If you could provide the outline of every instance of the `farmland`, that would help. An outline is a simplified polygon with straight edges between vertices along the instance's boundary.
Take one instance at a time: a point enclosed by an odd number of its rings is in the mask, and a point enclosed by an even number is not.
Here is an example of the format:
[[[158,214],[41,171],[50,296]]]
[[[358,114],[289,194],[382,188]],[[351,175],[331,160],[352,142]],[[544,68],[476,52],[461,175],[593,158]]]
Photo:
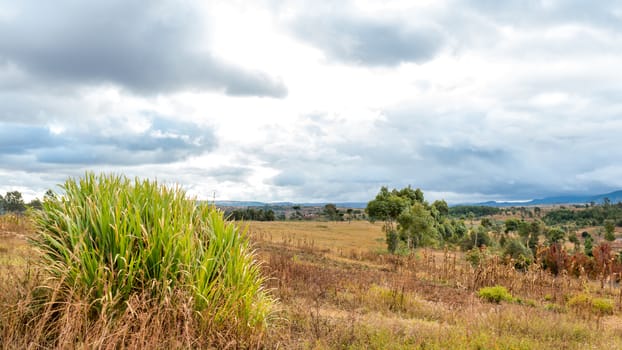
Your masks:
[[[452,250],[420,249],[407,256],[389,255],[383,252],[384,243],[380,225],[359,221],[355,222],[257,222],[239,223],[248,226],[264,272],[268,276],[267,287],[277,300],[277,309],[262,339],[250,347],[317,349],[329,348],[426,349],[468,348],[477,349],[617,349],[622,348],[622,324],[619,289],[612,285],[601,285],[597,282],[564,274],[555,276],[536,267],[521,272],[493,257],[474,267],[464,260],[463,253]],[[2,287],[2,339],[11,339],[11,328],[7,321],[7,305],[16,301],[15,284],[23,280],[29,261],[34,255],[24,239],[34,233],[25,219],[19,222],[5,223],[0,239],[0,256]],[[496,304],[488,302],[477,295],[481,288],[496,285],[506,286],[513,299]],[[584,305],[586,300],[603,300],[612,306],[611,310]],[[3,342],[5,348],[15,347],[9,342]],[[240,344],[230,343],[232,349]]]

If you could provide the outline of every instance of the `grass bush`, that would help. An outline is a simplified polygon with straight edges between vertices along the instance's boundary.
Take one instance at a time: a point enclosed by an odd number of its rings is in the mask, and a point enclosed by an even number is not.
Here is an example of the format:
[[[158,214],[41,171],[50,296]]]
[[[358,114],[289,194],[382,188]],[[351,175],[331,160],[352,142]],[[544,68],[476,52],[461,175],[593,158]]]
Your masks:
[[[491,258],[491,253],[487,249],[473,248],[475,249],[468,250],[465,254],[465,259],[470,263],[473,268],[475,268],[483,264]]]
[[[597,315],[602,316],[607,315],[611,315],[613,314],[614,306],[612,301],[608,299],[604,298],[596,298],[592,299],[592,309]]]
[[[45,286],[48,290],[46,303],[61,305],[78,300],[87,304],[85,317],[89,320],[113,320],[126,313],[136,298],[148,300],[157,307],[184,296],[194,311],[191,315],[208,332],[224,332],[240,337],[249,337],[262,331],[270,314],[272,300],[262,286],[264,281],[249,245],[247,232],[226,221],[221,211],[187,198],[183,190],[159,185],[156,181],[132,179],[122,176],[87,173],[83,178],[67,180],[62,187],[64,194],[57,199],[46,200],[42,211],[35,213],[35,225],[39,234],[31,241],[40,252],[39,264],[49,277]]]
[[[506,301],[510,302],[514,300],[514,299],[510,293],[505,287],[501,286],[495,286],[491,287],[485,287],[481,288],[478,292],[478,296],[484,300],[490,302],[499,303],[502,301]]]
[[[576,312],[585,314],[598,316],[600,317],[613,314],[614,307],[613,303],[610,299],[602,298],[595,298],[588,294],[584,293],[580,293],[573,296],[569,299],[567,303],[568,307]]]

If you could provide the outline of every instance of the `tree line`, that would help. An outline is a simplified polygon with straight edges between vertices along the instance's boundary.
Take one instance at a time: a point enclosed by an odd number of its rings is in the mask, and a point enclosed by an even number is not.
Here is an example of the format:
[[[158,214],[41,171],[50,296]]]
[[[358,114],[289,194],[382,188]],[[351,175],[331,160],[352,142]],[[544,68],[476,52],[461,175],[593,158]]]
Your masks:
[[[276,216],[275,211],[271,209],[255,208],[247,208],[241,209],[226,210],[225,214],[229,219],[234,220],[241,221],[239,220],[248,221],[276,221]]]
[[[497,214],[501,212],[501,209],[494,207],[486,206],[464,205],[460,205],[458,206],[454,206],[449,209],[449,215],[453,217],[468,217],[472,216],[477,217],[488,216]]]
[[[566,224],[572,222],[582,226],[593,226],[604,225],[607,221],[611,221],[615,222],[616,226],[622,227],[622,202],[618,202],[617,204],[612,204],[609,200],[605,199],[602,205],[591,205],[584,208],[576,209],[562,208],[551,210],[544,215],[543,219],[546,223],[551,225],[558,224]]]
[[[593,214],[603,226],[597,231],[598,237],[586,231],[576,233],[580,226],[569,220],[550,220],[551,216],[542,219],[531,216],[526,221],[524,217],[496,220],[488,215],[475,222],[475,216],[487,211],[474,211],[478,207],[464,207],[453,213],[460,214],[461,219],[454,218],[445,201],[426,202],[422,190],[409,187],[390,190],[386,187],[382,187],[374,199],[368,202],[366,209],[370,221],[382,221],[388,250],[390,253],[407,254],[416,248],[429,246],[434,247],[448,246],[459,247],[467,252],[467,259],[476,265],[485,254],[494,254],[511,260],[516,268],[524,268],[537,261],[544,268],[555,274],[565,270],[577,275],[581,270],[591,276],[597,276],[606,266],[607,271],[622,272],[622,254],[616,255],[613,251],[609,242],[616,240],[614,219],[622,206],[614,205],[595,206],[584,210],[573,212],[572,216],[579,213],[581,219]],[[567,248],[564,243],[568,241],[573,244],[573,248]],[[563,210],[553,211],[554,215],[568,212]],[[470,219],[469,224],[464,220],[465,212]],[[489,211],[494,214],[500,211]]]
[[[286,206],[273,206],[260,208],[256,207],[240,208],[225,208],[225,213],[231,220],[258,221],[277,221],[293,220],[297,221],[302,220],[314,220],[323,219],[329,221],[348,221],[360,219],[364,216],[361,210],[349,208],[343,209],[338,208],[335,204],[329,203],[321,207],[310,207],[304,208],[300,205]]]
[[[25,212],[28,208],[37,209],[42,209],[42,201],[36,198],[27,203],[24,200],[21,192],[17,191],[7,191],[4,196],[0,194],[0,214],[9,213],[14,213],[21,214]],[[53,195],[51,191],[46,192],[46,196]]]

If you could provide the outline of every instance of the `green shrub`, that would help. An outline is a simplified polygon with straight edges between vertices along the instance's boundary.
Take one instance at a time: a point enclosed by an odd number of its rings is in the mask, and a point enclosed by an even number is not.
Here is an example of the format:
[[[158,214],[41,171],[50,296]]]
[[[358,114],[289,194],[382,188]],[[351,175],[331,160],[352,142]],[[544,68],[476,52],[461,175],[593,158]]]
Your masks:
[[[514,300],[512,296],[506,288],[502,286],[494,286],[492,287],[487,287],[481,288],[478,292],[479,297],[486,301],[490,302],[499,303],[502,301],[506,301],[510,302]]]
[[[515,268],[520,269],[524,269],[530,265],[533,259],[533,256],[531,250],[524,246],[524,245],[519,239],[513,239],[506,242],[505,250],[503,254],[512,258],[514,261]]]
[[[594,298],[589,295],[584,293],[580,293],[570,298],[567,303],[568,307],[576,311],[594,315],[601,316],[613,314],[613,310],[614,306],[612,301],[608,299],[602,298]]]
[[[550,311],[558,313],[565,313],[566,311],[566,309],[564,307],[554,303],[549,303],[544,306],[544,309]]]
[[[466,252],[465,256],[465,260],[469,262],[471,266],[475,268],[484,263],[491,258],[491,255],[488,249],[483,248],[483,249],[478,248],[474,248]]]
[[[612,301],[608,299],[602,298],[594,298],[591,303],[593,312],[600,316],[609,315],[613,314],[613,310],[614,306]]]
[[[493,242],[489,235],[488,231],[482,226],[478,226],[475,230],[471,230],[469,234],[464,236],[460,243],[462,250],[466,251],[486,246],[487,247],[492,246]]]
[[[518,298],[514,298],[513,301],[520,305],[523,305],[531,307],[535,307],[537,306],[537,302],[535,300],[531,299],[525,299],[517,297]]]
[[[43,210],[34,214],[38,234],[31,243],[41,252],[39,264],[50,276],[48,287],[54,288],[53,299],[62,303],[77,299],[89,303],[89,318],[105,317],[112,319],[123,311],[129,299],[137,295],[150,295],[153,300],[170,300],[173,294],[189,295],[197,316],[211,329],[233,329],[238,333],[251,333],[263,327],[271,309],[271,300],[262,287],[264,281],[249,245],[247,233],[225,220],[222,212],[207,205],[197,205],[197,201],[186,198],[184,190],[159,185],[154,181],[129,179],[123,176],[86,174],[82,179],[68,179],[62,187],[64,194],[57,199],[49,199],[44,202]]]
[[[569,298],[567,302],[567,306],[576,309],[589,307],[591,298],[588,294],[580,293]]]

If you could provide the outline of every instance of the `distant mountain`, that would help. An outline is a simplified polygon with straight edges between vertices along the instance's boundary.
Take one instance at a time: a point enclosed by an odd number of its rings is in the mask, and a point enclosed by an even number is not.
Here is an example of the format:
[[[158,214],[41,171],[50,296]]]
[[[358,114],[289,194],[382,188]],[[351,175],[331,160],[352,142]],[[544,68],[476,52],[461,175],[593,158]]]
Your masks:
[[[492,201],[476,203],[465,203],[456,205],[464,205],[487,206],[497,207],[550,205],[573,204],[588,204],[593,202],[601,205],[606,197],[613,203],[622,202],[622,190],[609,193],[596,195],[571,195],[550,197],[525,201],[510,201],[504,202]],[[322,207],[329,203],[335,204],[339,208],[363,209],[367,206],[367,202],[308,202],[304,203],[286,202],[270,202],[248,201],[228,201],[218,200],[214,203],[220,207],[263,207],[267,206],[272,207],[289,207],[297,205],[303,207]]]
[[[266,206],[267,204],[262,202],[252,201],[215,201],[216,206],[225,207],[253,207]]]
[[[501,207],[518,206],[554,205],[569,204],[587,204],[593,202],[599,204],[603,204],[605,197],[609,199],[611,203],[615,203],[622,202],[622,190],[605,194],[593,195],[571,195],[551,197],[527,201],[513,202],[502,202],[492,201],[470,204],[468,205]]]
[[[282,202],[270,202],[270,203],[254,201],[220,201],[218,200],[215,202],[216,206],[225,207],[263,207],[267,206],[276,207],[289,207],[297,205],[303,207],[322,207],[330,203],[335,204],[339,208],[365,209],[367,202],[333,202],[311,203],[304,203]]]

